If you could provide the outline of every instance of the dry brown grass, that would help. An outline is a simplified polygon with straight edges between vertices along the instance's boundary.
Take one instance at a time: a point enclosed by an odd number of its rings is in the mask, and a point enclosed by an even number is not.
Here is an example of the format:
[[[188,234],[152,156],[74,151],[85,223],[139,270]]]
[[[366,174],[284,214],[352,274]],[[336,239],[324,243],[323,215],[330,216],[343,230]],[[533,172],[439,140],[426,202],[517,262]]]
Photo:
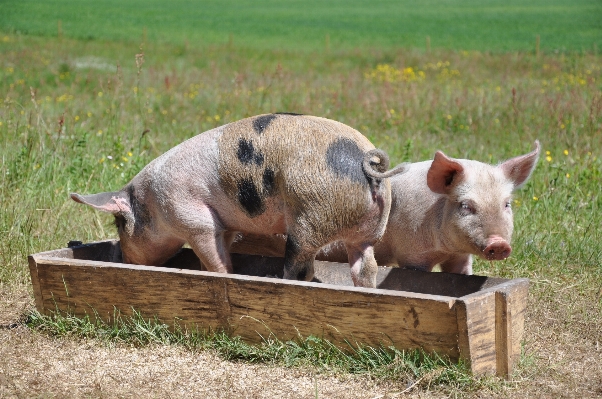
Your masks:
[[[130,397],[183,398],[201,397],[212,398],[314,398],[317,386],[319,397],[333,398],[383,397],[406,388],[387,383],[379,383],[360,377],[325,375],[315,375],[312,370],[237,363],[225,361],[210,352],[193,353],[174,346],[154,346],[135,348],[122,345],[110,346],[95,341],[65,338],[53,338],[38,333],[18,324],[21,313],[10,309],[17,309],[29,295],[26,291],[3,298],[0,337],[0,397]]]
[[[525,341],[525,355],[513,382],[506,382],[493,378],[483,380],[473,392],[460,391],[448,386],[433,386],[427,376],[405,393],[412,381],[397,382],[372,380],[368,377],[317,373],[312,369],[257,365],[226,361],[209,351],[194,352],[175,346],[149,346],[140,348],[72,337],[55,338],[30,330],[22,324],[24,312],[33,307],[32,295],[26,287],[0,293],[0,398],[51,397],[129,398],[134,397],[179,398],[203,397],[210,398],[316,398],[316,385],[319,398],[406,398],[471,397],[593,398],[602,396],[602,334],[599,327],[601,311],[598,293],[580,293],[578,288],[556,282],[538,281],[532,286],[526,322]]]

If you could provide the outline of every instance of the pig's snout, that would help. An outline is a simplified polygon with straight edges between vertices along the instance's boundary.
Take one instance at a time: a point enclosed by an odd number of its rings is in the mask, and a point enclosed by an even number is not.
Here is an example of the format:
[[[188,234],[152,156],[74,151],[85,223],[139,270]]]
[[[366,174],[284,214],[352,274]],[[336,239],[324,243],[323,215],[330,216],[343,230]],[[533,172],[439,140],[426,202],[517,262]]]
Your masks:
[[[504,239],[498,236],[495,236],[488,239],[487,244],[483,252],[484,257],[489,260],[502,260],[507,258],[511,253],[512,249],[509,243]]]

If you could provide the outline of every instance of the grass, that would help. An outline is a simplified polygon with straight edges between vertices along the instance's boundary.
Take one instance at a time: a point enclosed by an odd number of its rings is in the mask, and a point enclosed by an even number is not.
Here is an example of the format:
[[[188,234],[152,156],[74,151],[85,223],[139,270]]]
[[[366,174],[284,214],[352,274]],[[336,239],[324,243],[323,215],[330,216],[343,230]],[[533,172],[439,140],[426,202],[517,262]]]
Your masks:
[[[70,238],[86,241],[114,236],[109,217],[92,216],[69,200],[68,192],[96,192],[121,187],[149,161],[186,138],[222,124],[259,113],[285,111],[314,114],[338,120],[358,128],[379,147],[386,149],[394,162],[425,160],[439,148],[454,157],[472,158],[493,163],[529,151],[535,138],[541,141],[545,152],[530,182],[517,194],[514,205],[516,215],[515,254],[509,261],[490,264],[478,260],[474,270],[512,276],[538,277],[542,263],[550,263],[545,275],[600,278],[600,208],[602,201],[599,193],[602,102],[600,91],[601,70],[598,55],[540,56],[525,54],[489,55],[477,52],[419,52],[413,51],[316,53],[308,60],[303,53],[272,51],[253,59],[245,48],[205,47],[175,56],[172,46],[147,46],[136,67],[136,54],[142,54],[140,48],[126,44],[67,41],[58,41],[7,35],[8,40],[0,43],[3,58],[0,89],[5,94],[0,112],[0,138],[2,146],[1,193],[5,209],[0,220],[4,240],[2,254],[4,282],[16,273],[27,279],[19,265],[26,254],[65,245]],[[115,52],[118,60],[97,56],[104,52]]]
[[[272,49],[273,41],[248,47],[236,34],[232,43],[189,40],[187,45],[168,32],[169,43],[158,42],[149,27],[147,43],[113,41],[112,34],[132,35],[115,28],[98,40],[70,40],[70,27],[63,16],[63,39],[16,34],[17,25],[0,35],[0,204],[0,299],[8,298],[2,313],[11,324],[33,304],[26,255],[65,246],[69,240],[92,241],[116,236],[109,216],[94,213],[70,201],[68,193],[114,190],[124,184],[152,159],[187,138],[225,123],[264,112],[285,111],[312,114],[338,120],[359,129],[396,162],[430,159],[437,148],[454,157],[470,158],[493,163],[529,151],[535,138],[540,140],[545,152],[529,183],[514,197],[515,227],[512,257],[502,262],[475,261],[475,274],[530,278],[532,283],[526,326],[525,353],[516,377],[525,393],[559,396],[576,390],[595,397],[599,385],[602,311],[602,196],[599,189],[602,178],[602,62],[598,54],[582,52],[557,53],[458,51],[432,48],[430,52],[385,45],[372,49],[338,46],[333,33],[329,50],[313,41],[301,50],[283,47]],[[159,324],[143,320],[125,321],[117,327],[95,325],[88,320],[33,317],[28,322],[34,329],[63,337],[90,337],[135,345],[177,343],[193,350],[209,348],[244,363],[258,361],[302,367],[312,364],[344,374],[362,372],[388,381],[404,375],[407,381],[422,377],[438,386],[422,385],[420,391],[464,395],[513,395],[513,387],[499,381],[471,379],[454,366],[385,347],[338,353],[324,342],[309,338],[295,342],[267,341],[262,347],[251,347],[218,334],[207,339],[184,331],[174,335]]]
[[[322,373],[334,373],[367,374],[374,378],[393,380],[416,380],[427,376],[433,384],[454,384],[460,388],[469,388],[476,383],[463,363],[453,364],[435,354],[427,354],[420,350],[410,351],[401,351],[391,346],[370,347],[346,340],[347,346],[342,348],[334,345],[329,341],[314,336],[304,337],[299,336],[297,340],[284,342],[272,336],[264,337],[262,343],[258,345],[247,344],[238,337],[231,337],[221,331],[210,331],[188,330],[176,324],[174,329],[156,319],[144,319],[136,310],[131,317],[123,316],[116,311],[113,323],[108,324],[95,317],[78,318],[58,311],[49,316],[42,315],[33,310],[28,316],[25,323],[31,328],[57,337],[72,336],[94,339],[109,345],[124,344],[143,346],[155,344],[166,345],[180,345],[191,351],[213,350],[226,360],[253,363],[266,363],[288,367],[308,367]]]
[[[217,0],[199,2],[183,0],[169,2],[132,0],[127,2],[108,0],[94,3],[70,0],[56,0],[40,1],[24,0],[0,4],[0,30],[14,33],[75,38],[86,40],[105,40],[157,42],[192,45],[233,42],[253,49],[294,49],[299,50],[371,48],[426,48],[428,39],[432,48],[442,49],[493,51],[534,51],[539,35],[541,51],[594,51],[594,47],[602,48],[602,6],[597,0],[553,1],[486,1],[464,0],[451,2],[432,0],[419,2],[382,0],[374,1],[359,0],[331,1],[265,0],[261,1]]]

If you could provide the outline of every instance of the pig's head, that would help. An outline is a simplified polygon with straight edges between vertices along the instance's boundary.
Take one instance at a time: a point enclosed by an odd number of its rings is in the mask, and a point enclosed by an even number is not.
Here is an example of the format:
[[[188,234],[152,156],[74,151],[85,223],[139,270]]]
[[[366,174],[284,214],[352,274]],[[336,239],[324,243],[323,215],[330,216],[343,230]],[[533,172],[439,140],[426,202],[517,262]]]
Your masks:
[[[105,192],[96,194],[82,195],[75,193],[70,194],[71,198],[76,202],[88,205],[97,210],[113,214],[118,231],[124,263],[129,263],[151,265],[162,265],[183,243],[169,243],[163,242],[162,237],[154,231],[149,211],[144,203],[137,198],[131,185],[127,185],[123,190],[114,192]]]
[[[438,151],[427,174],[427,185],[434,192],[442,195],[445,202],[441,217],[442,244],[449,250],[474,254],[488,260],[499,260],[506,259],[512,251],[510,244],[513,228],[513,215],[511,205],[512,192],[526,182],[534,169],[540,153],[540,143],[535,141],[535,150],[527,154],[510,159],[495,166],[471,160],[453,159]]]

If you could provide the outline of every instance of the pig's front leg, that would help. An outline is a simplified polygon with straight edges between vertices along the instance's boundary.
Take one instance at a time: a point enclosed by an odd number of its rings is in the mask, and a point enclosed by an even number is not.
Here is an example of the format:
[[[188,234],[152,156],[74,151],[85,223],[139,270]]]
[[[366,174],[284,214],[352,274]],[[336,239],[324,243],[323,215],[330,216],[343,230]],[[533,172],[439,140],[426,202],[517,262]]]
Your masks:
[[[348,260],[351,267],[351,276],[355,287],[356,286],[375,288],[376,286],[376,277],[378,270],[377,263],[375,259],[373,246],[368,244],[362,244],[355,246],[347,244],[346,245],[348,256]]]
[[[283,279],[306,281],[312,281],[314,274],[314,267],[313,263],[318,249],[304,247],[297,239],[295,235],[289,233],[287,236],[285,248],[284,271]]]
[[[225,230],[217,213],[208,207],[203,207],[196,210],[195,217],[188,220],[184,228],[188,232],[187,241],[190,245],[201,262],[207,268],[208,272],[233,273],[232,261],[229,252],[230,246],[237,232]]]
[[[187,240],[201,262],[206,267],[208,271],[224,273],[233,273],[233,269],[231,259],[229,252],[228,238],[228,234],[224,232],[208,231],[203,231],[192,236]]]
[[[452,273],[468,275],[472,275],[472,256],[469,254],[460,254],[452,256],[445,261],[440,263],[441,271],[448,273]]]

